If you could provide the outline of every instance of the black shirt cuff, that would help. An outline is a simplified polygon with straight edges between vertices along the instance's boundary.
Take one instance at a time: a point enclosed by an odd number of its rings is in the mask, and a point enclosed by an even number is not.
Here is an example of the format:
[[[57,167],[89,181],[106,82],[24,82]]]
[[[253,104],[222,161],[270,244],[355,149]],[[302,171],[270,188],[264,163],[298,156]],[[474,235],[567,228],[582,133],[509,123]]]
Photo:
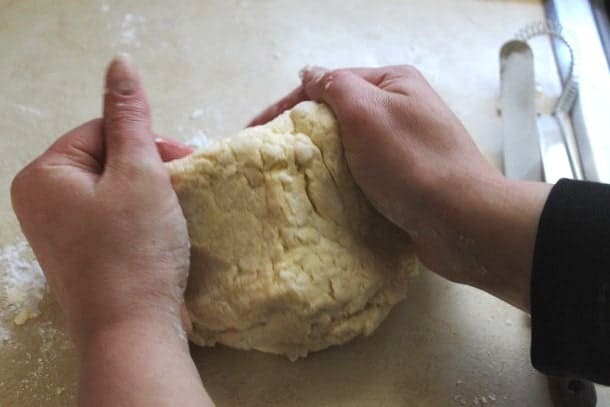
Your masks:
[[[610,385],[610,186],[596,183],[566,180],[560,180],[551,191],[541,215],[535,247],[531,283],[531,301],[532,335],[531,356],[534,367],[547,374],[559,376],[575,376]]]

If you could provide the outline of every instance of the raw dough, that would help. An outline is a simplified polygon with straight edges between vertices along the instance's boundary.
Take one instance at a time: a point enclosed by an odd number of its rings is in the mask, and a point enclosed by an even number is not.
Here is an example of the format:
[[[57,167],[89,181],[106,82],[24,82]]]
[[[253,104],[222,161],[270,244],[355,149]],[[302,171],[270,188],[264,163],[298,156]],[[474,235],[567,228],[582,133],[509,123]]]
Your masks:
[[[188,223],[191,244],[191,269],[185,298],[195,328],[190,339],[200,345],[213,345],[218,342],[232,347],[287,355],[292,360],[332,345],[343,343],[361,334],[367,335],[374,331],[395,304],[405,297],[408,274],[417,267],[408,236],[383,218],[373,209],[354,182],[345,161],[334,116],[325,105],[305,101],[264,126],[245,129],[237,135],[169,164],[173,183]]]

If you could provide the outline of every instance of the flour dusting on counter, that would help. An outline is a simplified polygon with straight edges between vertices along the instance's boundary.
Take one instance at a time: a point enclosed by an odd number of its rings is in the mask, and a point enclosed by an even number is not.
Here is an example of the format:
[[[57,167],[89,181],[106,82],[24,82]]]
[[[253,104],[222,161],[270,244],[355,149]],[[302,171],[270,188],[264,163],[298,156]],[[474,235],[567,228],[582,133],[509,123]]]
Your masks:
[[[0,281],[4,291],[3,295],[5,303],[0,312],[0,316],[10,316],[15,324],[20,325],[39,315],[39,304],[47,289],[46,281],[41,269],[26,241],[21,240],[0,248]],[[3,332],[0,331],[0,338]]]
[[[212,143],[212,140],[201,130],[196,130],[190,138],[185,141],[185,144],[197,148],[208,146]]]
[[[112,42],[112,47],[121,49],[125,51],[129,49],[138,48],[142,47],[143,35],[145,38],[147,31],[147,18],[142,15],[134,13],[126,13],[117,20],[106,22],[106,28],[112,32],[114,37],[116,34],[116,40]],[[109,13],[110,7],[106,4],[101,5],[101,13],[109,15],[112,13]]]
[[[199,118],[204,114],[204,110],[200,108],[195,108],[191,114],[190,113],[189,119],[194,120]]]
[[[145,17],[140,15],[136,15],[129,13],[124,15],[122,20],[121,25],[120,37],[119,42],[124,45],[130,45],[138,48],[142,45],[137,35],[138,32],[146,21]]]
[[[4,343],[10,340],[11,337],[9,331],[5,328],[0,325],[0,349]]]

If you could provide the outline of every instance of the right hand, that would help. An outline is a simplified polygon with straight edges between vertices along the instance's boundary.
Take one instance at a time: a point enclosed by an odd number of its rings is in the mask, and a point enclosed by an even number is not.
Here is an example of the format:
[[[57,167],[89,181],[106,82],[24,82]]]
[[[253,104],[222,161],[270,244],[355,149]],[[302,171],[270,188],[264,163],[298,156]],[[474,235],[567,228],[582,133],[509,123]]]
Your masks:
[[[372,204],[386,217],[409,233],[415,242],[420,259],[433,270],[442,272],[448,266],[440,263],[449,256],[439,254],[447,252],[445,237],[447,233],[445,225],[451,219],[442,219],[450,216],[451,191],[467,188],[473,175],[501,178],[500,173],[486,161],[461,123],[417,70],[409,66],[392,66],[374,69],[357,68],[328,71],[321,68],[312,68],[303,72],[303,84],[293,93],[264,112],[254,120],[253,125],[265,122],[284,109],[304,99],[320,100],[328,104],[336,115],[339,123],[347,162],[356,181]],[[459,281],[466,281],[466,277],[447,273],[447,277]]]
[[[470,284],[491,292],[522,308],[527,308],[529,272],[538,216],[546,196],[545,191],[533,194],[530,186],[516,184],[508,180],[485,159],[460,121],[416,69],[409,66],[392,66],[380,68],[356,68],[333,70],[310,68],[303,71],[302,84],[291,93],[256,117],[250,125],[262,124],[303,100],[324,101],[334,112],[338,120],[347,163],[356,181],[372,204],[386,217],[411,235],[419,258],[430,269],[453,281]],[[524,272],[522,277],[516,278],[515,268]],[[486,273],[489,268],[498,273]],[[514,256],[520,251],[523,257]]]

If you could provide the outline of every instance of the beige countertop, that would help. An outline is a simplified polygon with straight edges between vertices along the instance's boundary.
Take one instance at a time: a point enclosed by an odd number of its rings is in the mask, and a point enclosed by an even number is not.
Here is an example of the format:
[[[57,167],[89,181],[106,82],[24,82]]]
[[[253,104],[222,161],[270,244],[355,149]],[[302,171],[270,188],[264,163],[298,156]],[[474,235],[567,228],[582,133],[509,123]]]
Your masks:
[[[153,0],[125,2],[114,1],[0,0],[0,219],[0,406],[73,405],[77,378],[76,352],[63,331],[60,314],[46,293],[40,304],[40,315],[17,327],[13,322],[21,304],[45,292],[36,265],[22,239],[10,205],[9,184],[16,172],[66,130],[100,114],[103,72],[106,63],[117,53],[127,51],[138,61],[152,103],[155,131],[186,141],[200,141],[232,134],[257,112],[297,84],[297,71],[307,63],[333,67],[358,65],[373,66],[402,63],[416,64],[463,120],[484,153],[496,164],[501,164],[501,122],[496,112],[499,84],[498,49],[523,25],[544,18],[539,1],[432,0],[428,1],[219,0],[166,2]],[[534,371],[529,362],[528,316],[477,290],[451,284],[427,272],[413,278],[409,297],[371,337],[311,355],[295,364],[279,357],[218,347],[192,350],[207,389],[219,406],[351,405],[418,406],[483,405],[520,406],[550,406],[545,377]],[[537,76],[552,79],[554,71],[548,54],[542,51]],[[539,90],[554,92],[553,82],[542,78]],[[600,393],[600,406],[610,402],[610,395],[605,390]],[[26,298],[18,297],[25,287],[31,290]]]

